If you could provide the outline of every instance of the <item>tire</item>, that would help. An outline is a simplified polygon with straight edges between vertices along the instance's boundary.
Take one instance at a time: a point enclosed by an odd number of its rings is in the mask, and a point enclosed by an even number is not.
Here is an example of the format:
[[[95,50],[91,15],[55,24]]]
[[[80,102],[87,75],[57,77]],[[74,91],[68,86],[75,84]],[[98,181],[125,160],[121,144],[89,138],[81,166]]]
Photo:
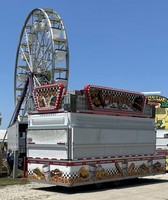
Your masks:
[[[120,180],[115,180],[117,181],[113,181],[113,185],[116,187],[122,186],[121,185],[122,181]]]

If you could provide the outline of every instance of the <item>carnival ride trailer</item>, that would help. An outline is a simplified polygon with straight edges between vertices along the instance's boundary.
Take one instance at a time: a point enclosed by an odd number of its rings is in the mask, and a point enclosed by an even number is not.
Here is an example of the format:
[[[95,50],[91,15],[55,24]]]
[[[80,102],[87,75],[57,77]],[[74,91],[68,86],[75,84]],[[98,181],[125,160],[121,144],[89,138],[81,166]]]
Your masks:
[[[62,159],[69,159],[67,160],[75,159],[96,157],[117,156],[139,155],[148,154],[154,154],[156,150],[156,137],[154,129],[153,130],[154,123],[153,119],[135,118],[115,116],[107,116],[91,114],[77,113],[73,113],[67,112],[69,113],[38,114],[29,116],[29,128],[27,137],[28,145],[28,157],[44,157]]]
[[[36,8],[31,11],[26,19],[20,35],[19,42],[16,55],[14,81],[14,95],[16,107],[11,119],[8,130],[9,146],[16,154],[22,152],[22,156],[27,155],[27,177],[33,181],[47,182],[58,185],[71,186],[125,179],[128,178],[165,173],[165,155],[156,155],[156,140],[152,107],[147,104],[147,99],[142,93],[120,90],[106,87],[91,85],[86,85],[82,90],[72,93],[68,92],[69,66],[69,52],[68,41],[64,25],[58,13],[51,9]],[[26,120],[26,124],[22,130],[20,124],[19,120],[23,121]],[[15,155],[14,166],[17,172],[17,157]]]
[[[119,180],[138,177],[165,173],[165,156],[155,154],[156,148],[156,138],[153,119],[149,118],[118,116],[108,116],[95,114],[64,112],[62,113],[30,114],[28,118],[27,148],[28,166],[28,178],[33,181],[42,181],[58,185],[71,186]]]

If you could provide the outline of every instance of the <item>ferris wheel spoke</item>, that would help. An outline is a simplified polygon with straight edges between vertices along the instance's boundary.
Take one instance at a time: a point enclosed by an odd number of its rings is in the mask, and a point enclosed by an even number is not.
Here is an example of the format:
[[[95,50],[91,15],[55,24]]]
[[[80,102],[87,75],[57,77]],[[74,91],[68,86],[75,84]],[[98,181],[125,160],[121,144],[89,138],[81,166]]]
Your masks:
[[[40,56],[37,63],[37,67],[39,65],[41,61],[45,60],[45,56],[49,54],[49,49],[51,45],[51,43],[50,43],[42,54],[41,57]]]
[[[47,61],[45,70],[46,72],[50,70],[51,67],[52,69],[52,62],[48,62]]]
[[[36,53],[36,58],[35,56],[36,62],[36,72],[40,73],[44,75],[46,74],[46,66],[48,62],[51,62],[52,58],[53,57],[49,55],[51,55],[52,43],[49,39],[46,40],[43,35],[40,42],[36,42],[38,43],[38,53]],[[51,58],[49,58],[49,61],[48,59],[48,57],[51,57]],[[44,31],[43,32],[44,34]]]
[[[18,83],[17,86],[19,88],[23,85],[24,85],[25,82],[19,82],[21,81],[17,82]]]
[[[40,42],[39,40],[35,41],[39,44],[37,45],[38,47],[37,51],[36,56],[38,56],[40,52],[42,44],[42,42],[44,42],[46,31],[45,29],[43,30],[42,31],[39,35],[40,37]]]
[[[33,78],[34,84],[34,86],[40,86],[41,84],[41,83],[37,77],[36,76],[35,74]]]
[[[25,28],[25,34],[26,42],[28,50],[29,60],[30,60],[30,64],[32,67],[32,71],[33,69],[33,63],[32,59],[33,55],[32,48],[34,41],[38,40],[37,39],[37,35],[33,33],[32,34],[30,30],[29,34]],[[29,28],[31,27],[30,25]]]
[[[32,71],[31,63],[29,63],[28,59],[31,57],[28,57],[28,56],[24,50],[22,48],[21,46],[20,50],[21,48],[22,54],[30,70],[31,73]]]

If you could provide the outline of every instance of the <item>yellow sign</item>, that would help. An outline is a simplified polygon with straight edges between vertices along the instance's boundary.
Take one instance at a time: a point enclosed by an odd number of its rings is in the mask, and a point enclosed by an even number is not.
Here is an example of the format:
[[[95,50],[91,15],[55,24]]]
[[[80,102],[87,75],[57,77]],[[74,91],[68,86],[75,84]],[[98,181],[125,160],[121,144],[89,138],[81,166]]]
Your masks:
[[[150,95],[148,96],[147,96],[149,103],[156,103],[157,107],[156,105],[155,122],[156,129],[168,129],[168,99],[166,97],[158,95]]]
[[[149,103],[150,102],[156,102],[160,103],[167,102],[167,98],[163,96],[151,95],[152,96],[148,96]]]
[[[156,128],[159,129],[168,129],[168,108],[161,108],[160,106],[156,108],[156,116],[155,114]]]

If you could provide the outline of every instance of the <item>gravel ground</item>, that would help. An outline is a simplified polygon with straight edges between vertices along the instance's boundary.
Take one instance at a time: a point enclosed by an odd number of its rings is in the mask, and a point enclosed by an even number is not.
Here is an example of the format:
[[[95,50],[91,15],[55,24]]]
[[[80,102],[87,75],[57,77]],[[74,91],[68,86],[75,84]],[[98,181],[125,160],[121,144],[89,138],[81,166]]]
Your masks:
[[[121,186],[117,187],[109,183],[97,186],[96,185],[82,186],[74,188],[68,188],[57,186],[53,186],[45,184],[33,183],[25,185],[16,185],[12,186],[0,187],[0,199],[3,200],[67,200],[65,199],[72,200],[87,200],[85,199],[93,200],[97,199],[102,200],[111,200],[112,198],[116,200],[136,200],[144,199],[151,200],[168,200],[168,174],[160,175],[152,177],[143,178],[136,181],[124,181]]]

